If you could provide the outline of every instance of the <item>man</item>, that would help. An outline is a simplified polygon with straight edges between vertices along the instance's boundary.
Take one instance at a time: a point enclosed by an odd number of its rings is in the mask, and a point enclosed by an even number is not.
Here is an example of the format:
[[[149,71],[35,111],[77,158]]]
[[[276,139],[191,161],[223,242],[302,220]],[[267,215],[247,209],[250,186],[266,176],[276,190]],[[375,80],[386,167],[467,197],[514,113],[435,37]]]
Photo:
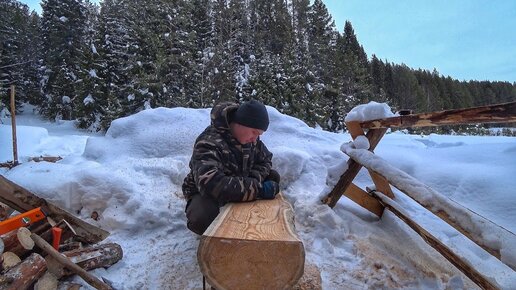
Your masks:
[[[240,105],[227,102],[216,105],[211,111],[211,124],[200,134],[195,143],[190,163],[191,172],[186,176],[182,187],[187,203],[186,207],[187,225],[190,230],[200,235],[204,232],[219,213],[219,208],[229,202],[252,201],[258,199],[273,199],[279,191],[280,175],[272,169],[272,154],[258,137],[268,129],[269,119],[267,111],[263,104],[255,100],[251,100]]]

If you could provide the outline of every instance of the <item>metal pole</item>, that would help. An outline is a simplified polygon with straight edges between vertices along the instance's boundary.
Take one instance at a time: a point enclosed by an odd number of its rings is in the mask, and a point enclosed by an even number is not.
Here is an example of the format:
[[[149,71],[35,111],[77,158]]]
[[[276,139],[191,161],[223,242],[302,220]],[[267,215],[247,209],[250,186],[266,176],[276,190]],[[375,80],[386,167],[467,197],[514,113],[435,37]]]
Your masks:
[[[12,132],[13,144],[13,166],[19,165],[18,164],[17,141],[16,134],[16,128],[15,107],[15,86],[13,85],[12,84],[10,88],[11,92],[10,97],[11,115]]]

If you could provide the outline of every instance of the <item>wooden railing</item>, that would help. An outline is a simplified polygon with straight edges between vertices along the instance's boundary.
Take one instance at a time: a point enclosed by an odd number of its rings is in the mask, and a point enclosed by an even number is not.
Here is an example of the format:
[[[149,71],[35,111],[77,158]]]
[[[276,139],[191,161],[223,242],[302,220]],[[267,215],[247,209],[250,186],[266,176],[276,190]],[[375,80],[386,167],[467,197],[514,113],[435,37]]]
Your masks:
[[[499,240],[514,241],[511,245],[516,245],[516,236],[511,232],[501,227],[430,188],[409,175],[392,166],[377,156],[373,152],[388,128],[400,128],[451,125],[477,123],[505,123],[516,122],[516,102],[503,104],[472,108],[402,116],[363,122],[347,122],[346,125],[353,139],[364,134],[370,142],[369,150],[344,147],[344,153],[350,157],[347,170],[343,173],[333,190],[321,201],[333,208],[337,203],[341,196],[345,196],[376,215],[381,217],[385,209],[389,210],[403,221],[422,237],[424,241],[440,253],[482,289],[498,289],[491,278],[480,272],[472,264],[450,248],[421,226],[403,211],[395,201],[395,196],[390,186],[392,185],[444,221],[506,265],[516,271],[516,264],[509,259],[502,259],[501,243],[492,243],[488,239],[496,236]],[[362,167],[367,169],[375,185],[374,189],[362,189],[352,182]],[[363,130],[368,129],[367,134]]]

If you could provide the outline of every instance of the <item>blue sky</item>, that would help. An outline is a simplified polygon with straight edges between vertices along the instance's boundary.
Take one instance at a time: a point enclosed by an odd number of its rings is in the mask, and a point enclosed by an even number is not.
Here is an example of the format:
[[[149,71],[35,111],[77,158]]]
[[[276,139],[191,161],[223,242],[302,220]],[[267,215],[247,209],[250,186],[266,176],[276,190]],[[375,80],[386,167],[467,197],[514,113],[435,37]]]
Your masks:
[[[361,43],[369,56],[375,53],[378,58],[399,64],[403,63],[415,69],[420,68],[431,70],[435,68],[443,75],[462,80],[483,80],[516,82],[516,0],[510,0],[354,0],[323,0],[334,19],[338,30],[342,31],[346,20],[350,20]],[[33,9],[41,10],[38,0],[20,1],[26,3]]]

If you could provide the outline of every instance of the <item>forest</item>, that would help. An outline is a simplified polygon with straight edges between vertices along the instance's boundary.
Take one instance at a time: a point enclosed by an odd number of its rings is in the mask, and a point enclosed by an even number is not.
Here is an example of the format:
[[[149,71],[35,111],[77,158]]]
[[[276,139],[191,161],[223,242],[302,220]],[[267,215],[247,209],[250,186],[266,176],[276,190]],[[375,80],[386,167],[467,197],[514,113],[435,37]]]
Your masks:
[[[349,20],[340,33],[322,0],[244,0],[149,0],[144,2],[133,0],[105,0],[98,5],[82,0],[43,0],[41,16],[30,10],[26,5],[14,0],[0,0],[0,111],[8,107],[10,85],[16,85],[17,104],[28,102],[36,106],[41,114],[51,120],[76,120],[78,127],[94,131],[105,131],[114,119],[130,115],[147,108],[164,107],[208,108],[221,101],[241,102],[250,99],[258,99],[284,113],[326,130],[337,132],[345,130],[344,118],[347,112],[356,105],[371,101],[386,102],[395,110],[407,109],[417,113],[516,101],[516,82],[472,80],[465,81],[442,75],[436,70],[430,71],[393,63],[366,54]]]

